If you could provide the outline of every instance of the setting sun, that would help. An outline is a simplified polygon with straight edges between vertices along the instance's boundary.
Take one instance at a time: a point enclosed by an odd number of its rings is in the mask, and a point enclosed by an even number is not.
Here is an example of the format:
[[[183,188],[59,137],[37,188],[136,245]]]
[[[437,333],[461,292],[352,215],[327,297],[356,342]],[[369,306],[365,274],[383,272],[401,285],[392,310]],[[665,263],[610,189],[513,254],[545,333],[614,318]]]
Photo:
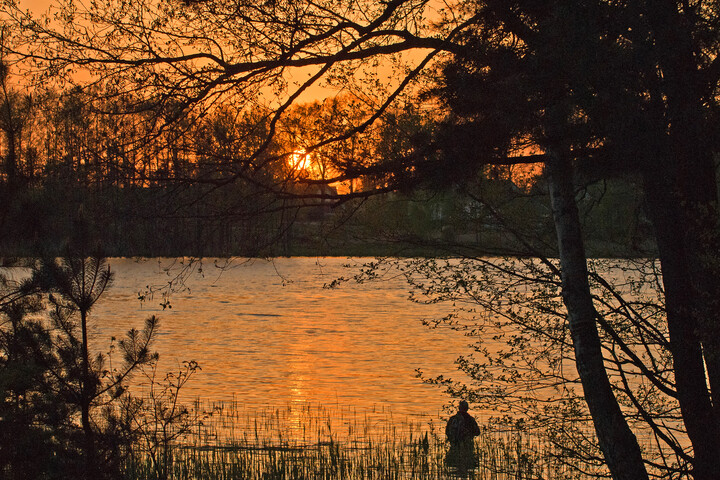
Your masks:
[[[311,169],[312,163],[311,156],[303,149],[298,149],[291,154],[288,162],[291,169],[300,172],[307,172]]]

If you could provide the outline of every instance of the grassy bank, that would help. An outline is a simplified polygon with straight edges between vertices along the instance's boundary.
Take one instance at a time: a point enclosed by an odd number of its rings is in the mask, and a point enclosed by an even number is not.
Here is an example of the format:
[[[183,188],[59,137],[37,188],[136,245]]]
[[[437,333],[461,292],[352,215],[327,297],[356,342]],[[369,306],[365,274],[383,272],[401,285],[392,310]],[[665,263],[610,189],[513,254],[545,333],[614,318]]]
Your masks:
[[[361,412],[346,408],[327,408],[311,405],[289,405],[279,409],[248,411],[236,404],[220,404],[204,405],[197,402],[193,408],[195,426],[173,440],[150,448],[148,443],[135,445],[126,462],[126,477],[133,480],[166,478],[179,479],[246,479],[250,480],[311,479],[415,479],[424,480],[449,478],[494,479],[556,479],[585,478],[563,462],[553,447],[540,439],[515,431],[492,431],[485,428],[476,440],[473,463],[457,464],[447,459],[447,445],[444,438],[444,424],[440,418],[398,418],[380,408]]]

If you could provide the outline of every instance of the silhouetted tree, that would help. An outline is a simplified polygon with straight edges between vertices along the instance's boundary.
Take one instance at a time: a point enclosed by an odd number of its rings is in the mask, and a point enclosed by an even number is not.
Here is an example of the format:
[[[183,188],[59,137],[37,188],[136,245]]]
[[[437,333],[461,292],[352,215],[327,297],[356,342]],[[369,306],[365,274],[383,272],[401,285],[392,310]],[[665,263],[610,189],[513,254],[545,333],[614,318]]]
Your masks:
[[[79,441],[69,421],[73,414],[73,407],[67,402],[62,400],[62,387],[55,375],[62,370],[55,348],[51,332],[41,323],[29,319],[29,315],[37,315],[42,309],[40,298],[30,290],[22,291],[9,287],[2,289],[0,343],[0,428],[3,440],[0,444],[0,469],[4,478],[13,479],[36,478],[72,478],[81,474],[82,466],[73,460],[80,454]]]
[[[2,303],[3,322],[0,349],[0,384],[2,388],[2,428],[4,434],[17,435],[4,437],[2,456],[7,460],[6,472],[13,478],[25,478],[35,472],[35,478],[114,478],[118,475],[126,442],[133,440],[133,431],[119,409],[108,408],[121,402],[129,376],[158,357],[149,350],[158,321],[154,316],[147,319],[143,331],[131,330],[117,345],[123,359],[113,366],[107,364],[107,355],[93,353],[87,335],[91,309],[110,283],[110,271],[103,258],[90,256],[44,261],[33,273],[30,279],[17,286],[4,285]]]
[[[491,17],[496,28],[480,29],[468,37],[467,48],[446,68],[446,97],[458,119],[461,131],[474,133],[490,158],[511,150],[513,140],[528,139],[542,147],[558,235],[558,247],[563,274],[568,276],[562,285],[572,327],[574,315],[592,330],[597,316],[582,278],[587,278],[579,219],[575,211],[571,179],[573,158],[580,171],[591,168],[599,176],[638,175],[643,177],[649,215],[654,224],[662,269],[671,350],[673,354],[677,397],[694,451],[693,474],[696,478],[710,478],[720,469],[718,443],[720,428],[712,386],[717,334],[717,197],[713,156],[718,147],[709,143],[714,127],[713,100],[708,95],[717,83],[707,32],[716,30],[713,17],[704,5],[678,7],[675,3],[611,6],[601,2],[555,2],[545,5],[500,6],[489,2],[478,9]],[[592,413],[599,438],[614,475],[624,478],[637,478],[639,451],[632,440],[620,441],[616,435],[627,429],[617,415]],[[589,373],[585,393],[592,412],[594,396],[605,396],[607,405],[612,404],[610,386]],[[594,333],[584,341],[576,338],[575,347],[595,345],[595,372],[602,370],[602,354]],[[635,451],[635,461],[610,461],[607,449],[623,457]],[[630,469],[626,477],[612,467],[624,464]],[[603,424],[617,433],[601,433]]]

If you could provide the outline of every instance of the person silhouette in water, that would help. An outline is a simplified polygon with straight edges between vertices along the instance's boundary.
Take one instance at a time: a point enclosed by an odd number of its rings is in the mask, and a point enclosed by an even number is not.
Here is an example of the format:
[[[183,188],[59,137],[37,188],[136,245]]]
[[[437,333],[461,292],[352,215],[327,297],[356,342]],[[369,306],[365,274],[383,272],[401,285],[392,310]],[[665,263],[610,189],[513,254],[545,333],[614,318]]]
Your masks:
[[[468,412],[469,404],[463,399],[458,406],[458,412],[448,419],[445,432],[450,446],[446,459],[448,466],[454,469],[460,474],[465,474],[467,471],[476,466],[477,462],[474,449],[474,437],[480,435],[480,430],[476,421]]]

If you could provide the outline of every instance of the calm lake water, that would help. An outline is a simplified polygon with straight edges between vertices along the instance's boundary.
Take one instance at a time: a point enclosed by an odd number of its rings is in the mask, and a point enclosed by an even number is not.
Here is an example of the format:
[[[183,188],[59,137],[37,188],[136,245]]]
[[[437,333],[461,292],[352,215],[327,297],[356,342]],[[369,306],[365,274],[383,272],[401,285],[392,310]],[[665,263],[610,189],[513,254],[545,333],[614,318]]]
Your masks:
[[[162,288],[187,266],[169,259],[109,259],[116,281],[92,313],[92,341],[96,351],[106,351],[111,336],[121,337],[130,327],[141,328],[145,318],[153,314],[161,319],[161,328],[155,346],[160,355],[160,372],[176,370],[184,360],[196,360],[203,369],[184,387],[184,399],[233,400],[250,409],[299,404],[337,405],[362,410],[381,408],[398,415],[437,417],[450,399],[436,387],[423,384],[414,374],[418,368],[430,375],[455,373],[454,359],[467,350],[467,338],[449,329],[430,329],[422,324],[422,318],[436,318],[447,313],[447,306],[414,304],[408,300],[408,290],[401,277],[368,284],[346,283],[337,288],[327,289],[322,286],[339,277],[352,275],[364,259],[328,258],[283,258],[272,260],[236,261],[226,268],[218,268],[213,260],[208,260],[186,272],[185,286],[169,296],[171,308],[162,308],[163,298],[159,291],[140,302],[139,297],[148,288]]]

